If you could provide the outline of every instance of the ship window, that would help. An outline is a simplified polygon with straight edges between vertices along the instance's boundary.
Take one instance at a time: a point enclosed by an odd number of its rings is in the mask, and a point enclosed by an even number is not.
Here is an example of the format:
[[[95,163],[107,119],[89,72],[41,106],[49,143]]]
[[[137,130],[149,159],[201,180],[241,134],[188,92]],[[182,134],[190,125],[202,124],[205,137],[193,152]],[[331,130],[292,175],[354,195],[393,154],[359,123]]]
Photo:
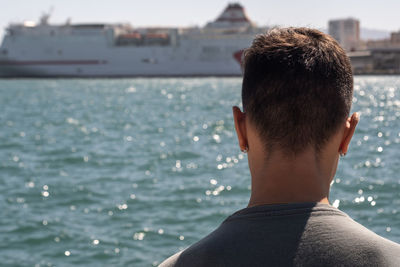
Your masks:
[[[151,58],[144,58],[143,57],[142,62],[146,63],[155,64],[157,63],[157,59]]]
[[[0,52],[4,55],[7,55],[8,54],[8,50],[5,49]]]

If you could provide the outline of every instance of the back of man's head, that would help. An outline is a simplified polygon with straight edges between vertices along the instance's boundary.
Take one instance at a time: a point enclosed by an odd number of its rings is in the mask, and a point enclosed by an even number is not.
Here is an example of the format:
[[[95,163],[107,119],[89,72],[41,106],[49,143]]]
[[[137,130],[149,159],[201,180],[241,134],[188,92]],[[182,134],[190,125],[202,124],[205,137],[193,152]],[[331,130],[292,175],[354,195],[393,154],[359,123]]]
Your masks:
[[[350,62],[344,51],[332,37],[316,30],[305,28],[284,28],[280,29],[274,29],[265,34],[257,36],[251,47],[246,50],[244,56],[244,74],[242,90],[242,98],[244,110],[263,141],[267,150],[277,147],[288,155],[296,155],[312,145],[318,153],[329,138],[337,131],[349,114],[352,100],[353,80]]]

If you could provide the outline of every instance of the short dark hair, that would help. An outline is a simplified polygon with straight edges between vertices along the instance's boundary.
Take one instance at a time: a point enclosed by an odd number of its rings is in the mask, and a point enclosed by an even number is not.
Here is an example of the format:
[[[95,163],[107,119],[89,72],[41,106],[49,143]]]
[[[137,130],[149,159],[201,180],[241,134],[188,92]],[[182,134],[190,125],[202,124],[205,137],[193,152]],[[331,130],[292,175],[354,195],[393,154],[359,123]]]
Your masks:
[[[306,28],[275,28],[265,34],[257,35],[249,49],[245,50],[243,65],[244,74],[242,88],[242,98],[244,111],[257,130],[261,138],[265,141],[266,149],[270,149],[277,146],[287,154],[297,155],[312,144],[318,153],[329,138],[337,131],[349,114],[351,106],[353,89],[353,78],[351,66],[349,59],[344,51],[332,37],[317,30]]]

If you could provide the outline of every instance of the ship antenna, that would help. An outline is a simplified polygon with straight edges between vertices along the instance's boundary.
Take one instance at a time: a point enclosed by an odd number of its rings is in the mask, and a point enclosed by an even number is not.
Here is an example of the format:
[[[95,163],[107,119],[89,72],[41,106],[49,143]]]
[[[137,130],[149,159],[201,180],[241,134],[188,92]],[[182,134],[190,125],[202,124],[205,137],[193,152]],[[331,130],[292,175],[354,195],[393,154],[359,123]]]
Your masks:
[[[54,10],[54,8],[55,7],[51,6],[48,12],[43,12],[41,17],[40,18],[40,24],[43,25],[48,25],[49,18],[50,18]]]

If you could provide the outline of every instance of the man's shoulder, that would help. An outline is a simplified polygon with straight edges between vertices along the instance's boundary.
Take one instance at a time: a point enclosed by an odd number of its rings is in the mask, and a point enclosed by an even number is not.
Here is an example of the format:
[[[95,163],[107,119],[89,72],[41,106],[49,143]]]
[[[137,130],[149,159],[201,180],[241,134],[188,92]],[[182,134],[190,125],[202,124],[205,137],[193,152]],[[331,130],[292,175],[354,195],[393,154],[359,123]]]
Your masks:
[[[223,223],[221,226],[207,236],[203,238],[194,244],[182,251],[178,252],[165,260],[165,261],[161,263],[160,267],[167,267],[190,266],[192,267],[197,266],[227,266],[220,262],[222,260],[229,254],[225,250],[230,248],[229,244],[223,244],[227,241],[221,234],[221,229],[224,230]]]
[[[400,266],[400,245],[378,235],[372,231],[348,217],[326,216],[328,217],[311,217],[308,225],[302,234],[294,260],[295,265],[302,265],[311,266],[324,264],[326,266]]]
[[[265,208],[245,209],[229,217],[212,233],[187,249],[170,257],[161,266],[165,267],[170,266],[261,266],[269,265],[278,266],[296,265],[303,266],[309,266],[315,264],[327,266],[361,266],[376,262],[376,265],[395,266],[400,263],[400,245],[381,237],[354,221],[346,214],[329,206],[317,206],[310,209],[301,207],[277,209]]]
[[[160,267],[172,267],[177,266],[177,262],[180,256],[183,251],[181,251],[171,256],[162,262],[159,266]]]

